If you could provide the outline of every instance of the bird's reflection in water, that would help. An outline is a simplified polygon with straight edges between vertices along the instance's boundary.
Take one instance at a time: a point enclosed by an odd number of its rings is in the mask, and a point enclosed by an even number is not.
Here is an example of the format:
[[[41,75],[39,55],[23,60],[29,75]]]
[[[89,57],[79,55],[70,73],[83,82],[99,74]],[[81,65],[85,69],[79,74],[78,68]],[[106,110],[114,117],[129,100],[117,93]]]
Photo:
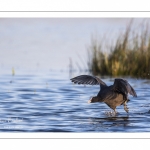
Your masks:
[[[89,122],[92,126],[93,130],[98,129],[99,131],[100,127],[102,129],[108,129],[113,127],[116,127],[116,129],[114,128],[114,131],[119,129],[117,129],[118,125],[120,127],[127,127],[130,123],[128,114],[127,116],[123,116],[119,117],[115,116],[100,118],[89,118]]]

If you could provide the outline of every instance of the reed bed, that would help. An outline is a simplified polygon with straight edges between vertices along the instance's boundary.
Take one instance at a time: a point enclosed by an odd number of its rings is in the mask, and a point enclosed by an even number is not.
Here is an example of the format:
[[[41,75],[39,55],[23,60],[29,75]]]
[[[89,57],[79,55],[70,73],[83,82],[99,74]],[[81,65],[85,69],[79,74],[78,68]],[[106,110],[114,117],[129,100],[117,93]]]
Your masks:
[[[109,45],[105,44],[103,40],[92,39],[91,41],[91,45],[88,49],[88,62],[89,70],[95,75],[102,75],[102,76],[106,75],[115,77],[118,76],[127,76],[141,78],[150,78],[150,40],[149,27],[148,23],[142,23],[136,30],[132,29],[133,27],[132,22],[130,22],[127,26],[125,31],[122,33],[118,34],[118,35],[114,43]]]

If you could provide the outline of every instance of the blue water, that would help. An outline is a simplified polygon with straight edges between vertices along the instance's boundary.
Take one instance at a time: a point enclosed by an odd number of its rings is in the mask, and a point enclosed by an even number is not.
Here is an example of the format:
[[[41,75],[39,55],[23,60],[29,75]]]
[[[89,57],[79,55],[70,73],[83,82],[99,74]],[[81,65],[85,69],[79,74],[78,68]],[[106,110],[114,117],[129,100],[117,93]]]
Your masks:
[[[91,97],[96,95],[99,90],[99,86],[93,86],[75,85],[70,82],[68,73],[62,72],[52,72],[45,74],[20,74],[14,76],[10,75],[0,75],[0,88],[1,86],[0,95],[0,132],[149,132],[150,130],[150,80],[142,79],[138,79],[126,78],[129,82],[134,88],[137,93],[138,97],[136,99],[129,95],[130,101],[128,104],[129,111],[128,115],[124,110],[122,106],[117,107],[118,116],[110,115],[108,114],[112,111],[105,103],[98,103],[88,104],[87,102]],[[103,81],[109,85],[113,84],[114,79],[110,78],[104,78]]]

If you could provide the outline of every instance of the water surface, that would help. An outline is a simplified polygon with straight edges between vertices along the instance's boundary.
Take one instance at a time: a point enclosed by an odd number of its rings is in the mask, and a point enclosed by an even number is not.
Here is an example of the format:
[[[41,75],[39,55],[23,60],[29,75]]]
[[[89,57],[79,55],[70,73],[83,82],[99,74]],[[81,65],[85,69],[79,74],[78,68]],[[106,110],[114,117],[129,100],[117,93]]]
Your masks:
[[[0,94],[0,131],[3,132],[149,132],[150,130],[150,80],[142,79],[135,79],[129,78],[127,79],[134,88],[137,93],[138,97],[136,98],[129,96],[130,100],[128,104],[129,111],[128,115],[124,110],[122,106],[117,107],[118,116],[112,116],[106,114],[111,111],[112,111],[106,104],[102,103],[98,103],[88,104],[87,102],[91,97],[96,95],[99,90],[99,86],[93,86],[75,85],[70,82],[68,73],[60,72],[51,72],[53,73],[41,74],[22,74],[13,76],[11,75],[1,75],[0,82],[1,89]],[[108,85],[113,84],[113,78],[104,78],[103,81]]]

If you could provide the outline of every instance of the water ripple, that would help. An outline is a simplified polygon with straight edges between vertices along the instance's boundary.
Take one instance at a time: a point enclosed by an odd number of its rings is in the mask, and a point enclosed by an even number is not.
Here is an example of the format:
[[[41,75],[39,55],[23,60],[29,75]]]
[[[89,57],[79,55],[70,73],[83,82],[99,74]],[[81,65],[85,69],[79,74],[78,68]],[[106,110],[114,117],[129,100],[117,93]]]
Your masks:
[[[130,83],[135,89],[137,93],[138,97],[136,98],[130,97],[131,101],[128,103],[129,111],[129,115],[124,111],[123,106],[117,107],[118,114],[117,116],[107,115],[112,111],[108,106],[103,103],[99,103],[89,104],[87,102],[91,97],[96,95],[99,90],[99,86],[93,86],[75,85],[70,82],[68,75],[64,73],[60,78],[60,73],[56,73],[53,75],[24,75],[8,76],[10,75],[1,76],[1,90],[0,95],[1,99],[0,104],[0,131],[3,132],[149,132],[150,130],[150,87],[150,80],[145,80],[127,79]],[[104,80],[108,85],[113,83],[113,79],[105,78]]]

